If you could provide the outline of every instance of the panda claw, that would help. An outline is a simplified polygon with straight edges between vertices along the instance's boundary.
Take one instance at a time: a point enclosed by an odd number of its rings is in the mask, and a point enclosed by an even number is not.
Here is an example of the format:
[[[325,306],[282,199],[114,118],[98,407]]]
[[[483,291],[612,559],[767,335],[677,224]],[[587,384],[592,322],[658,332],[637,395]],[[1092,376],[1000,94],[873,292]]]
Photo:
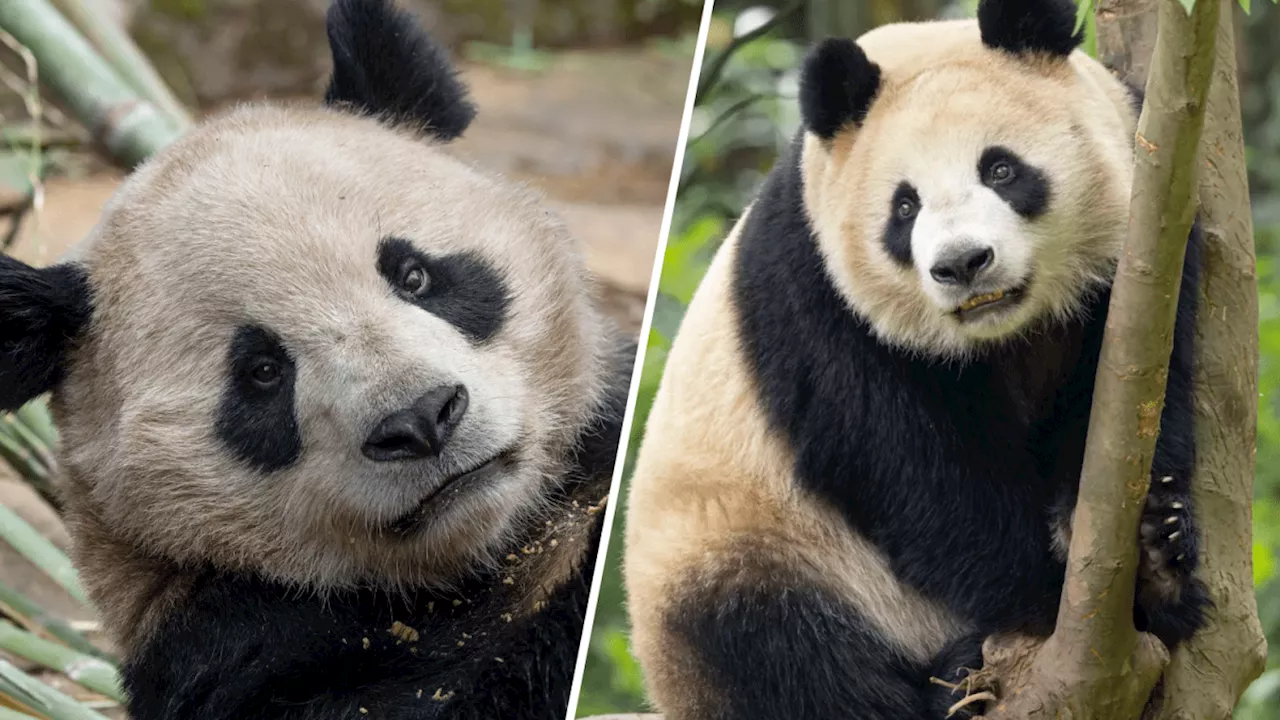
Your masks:
[[[1168,516],[1164,521],[1164,525],[1170,525],[1177,524],[1178,520],[1177,516]]]
[[[1161,478],[1160,482],[1163,484],[1167,484],[1172,482],[1173,480],[1173,476],[1165,476]]]
[[[1181,535],[1181,531],[1175,531],[1167,537],[1167,540],[1171,542],[1177,539]]]
[[[1171,504],[1171,508],[1176,510],[1180,510],[1184,508],[1184,503],[1175,501]]]

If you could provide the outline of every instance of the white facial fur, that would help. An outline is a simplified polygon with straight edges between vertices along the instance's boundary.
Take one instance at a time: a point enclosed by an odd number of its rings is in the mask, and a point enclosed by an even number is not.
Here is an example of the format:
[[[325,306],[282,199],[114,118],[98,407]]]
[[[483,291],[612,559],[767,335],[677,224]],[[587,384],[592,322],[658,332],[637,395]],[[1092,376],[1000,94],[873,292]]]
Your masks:
[[[883,26],[856,41],[881,69],[881,85],[861,126],[847,128],[826,144],[812,135],[805,138],[803,161],[806,205],[832,280],[853,311],[866,318],[883,341],[925,355],[963,359],[994,340],[1028,331],[1039,319],[1076,314],[1091,291],[1108,278],[1123,242],[1127,219],[1135,116],[1124,88],[1097,63],[1078,51],[1068,61],[1018,57],[982,46],[974,20]],[[1050,194],[1045,212],[1030,218],[1020,215],[979,177],[979,159],[993,145],[1010,150],[1049,180]],[[968,244],[990,247],[994,261],[971,288],[938,282],[930,272],[939,258]],[[918,192],[919,207],[910,236],[911,264],[905,265],[886,250],[885,229],[894,210],[895,190],[905,181]],[[968,297],[1013,288],[1030,279],[1023,302],[964,322],[955,311]]]
[[[994,191],[981,183],[975,170],[979,162],[975,152],[954,152],[947,156],[934,157],[920,163],[922,167],[910,175],[921,178],[916,187],[922,202],[910,236],[913,261],[922,289],[942,312],[951,312],[972,295],[1013,288],[1023,284],[1031,274],[1041,245],[1032,223],[1024,220]],[[979,248],[991,249],[993,259],[976,284],[965,287],[939,282],[929,270],[941,260],[956,253]],[[990,320],[980,319],[966,324],[973,333],[993,332],[997,334],[1015,317],[1001,316]]]
[[[98,228],[79,252],[94,291],[93,325],[71,355],[67,379],[54,400],[64,445],[69,520],[86,536],[183,563],[208,563],[320,588],[365,583],[396,585],[442,583],[480,561],[522,515],[537,512],[578,427],[595,411],[607,344],[578,248],[536,195],[466,166],[422,137],[337,111],[246,108],[204,124],[137,171],[110,203]],[[237,327],[260,326],[278,337],[296,366],[294,411],[302,443],[297,460],[266,472],[232,453],[215,428],[228,383],[228,351]],[[492,337],[478,342],[444,318],[404,301],[377,269],[379,242],[401,237],[432,258],[470,252],[502,276],[509,294],[505,321]],[[470,407],[438,458],[374,463],[361,448],[378,422],[435,386],[465,384]],[[451,488],[433,501],[419,527],[406,536],[388,530],[445,482],[506,450],[512,455],[487,482]]]

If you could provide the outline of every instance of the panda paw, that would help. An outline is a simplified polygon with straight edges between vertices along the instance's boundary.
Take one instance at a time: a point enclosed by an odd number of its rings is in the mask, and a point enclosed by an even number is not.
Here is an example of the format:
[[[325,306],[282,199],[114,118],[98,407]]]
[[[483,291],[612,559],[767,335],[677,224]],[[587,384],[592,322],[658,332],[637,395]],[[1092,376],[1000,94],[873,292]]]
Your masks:
[[[1139,575],[1144,585],[1142,594],[1165,600],[1175,599],[1198,562],[1198,537],[1192,514],[1189,492],[1169,489],[1176,485],[1171,475],[1154,479],[1148,495],[1140,526],[1140,560]]]
[[[925,700],[930,720],[965,720],[983,715],[987,703],[978,697],[981,688],[970,687],[969,674],[982,669],[984,662],[982,647],[985,636],[976,633],[959,638],[943,649],[935,658],[929,672],[930,679],[927,686]],[[957,704],[961,706],[950,712]],[[974,698],[968,702],[962,702],[970,698]]]
[[[1154,634],[1171,647],[1191,636],[1204,623],[1204,613],[1210,602],[1206,587],[1193,574],[1198,565],[1198,532],[1192,512],[1190,494],[1187,488],[1170,476],[1158,476],[1153,479],[1140,525],[1140,556],[1137,593],[1139,627]]]

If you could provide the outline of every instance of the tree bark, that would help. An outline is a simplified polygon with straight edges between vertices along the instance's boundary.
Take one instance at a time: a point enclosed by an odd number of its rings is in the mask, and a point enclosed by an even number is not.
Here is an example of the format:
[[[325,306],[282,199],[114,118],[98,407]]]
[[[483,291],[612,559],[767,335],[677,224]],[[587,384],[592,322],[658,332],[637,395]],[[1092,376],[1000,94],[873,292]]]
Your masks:
[[[1252,577],[1251,502],[1253,492],[1258,370],[1258,301],[1253,238],[1237,76],[1233,17],[1236,0],[1220,0],[1215,70],[1207,102],[1198,193],[1205,244],[1196,339],[1197,466],[1193,491],[1202,536],[1201,573],[1216,604],[1205,629],[1173,654],[1161,687],[1160,720],[1226,720],[1248,684],[1262,672],[1266,659],[1266,643],[1259,620]]]
[[[988,643],[987,666],[1000,679],[1001,697],[987,719],[1065,718],[1123,720],[1140,717],[1168,657],[1166,649],[1152,636],[1137,633],[1132,622],[1139,522],[1146,495],[1164,395],[1181,272],[1187,239],[1196,211],[1195,195],[1205,100],[1213,72],[1219,0],[1198,0],[1190,16],[1176,0],[1157,0],[1158,26],[1143,111],[1138,124],[1129,232],[1113,286],[1102,354],[1099,365],[1063,592],[1055,632],[1042,644],[994,639]]]
[[[1118,75],[1120,79],[1137,87],[1145,87],[1156,38],[1157,24],[1157,0],[1097,0],[1095,17],[1097,37],[1097,59]]]

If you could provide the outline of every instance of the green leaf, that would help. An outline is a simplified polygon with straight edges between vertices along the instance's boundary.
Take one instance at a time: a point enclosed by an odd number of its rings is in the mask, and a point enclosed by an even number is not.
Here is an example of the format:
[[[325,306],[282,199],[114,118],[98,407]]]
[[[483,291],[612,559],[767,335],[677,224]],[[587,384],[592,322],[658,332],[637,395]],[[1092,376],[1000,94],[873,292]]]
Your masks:
[[[1246,14],[1250,14],[1251,8],[1251,0],[1238,0],[1240,6]],[[1274,3],[1280,0],[1273,0]]]
[[[1253,578],[1255,587],[1260,587],[1275,575],[1275,556],[1270,547],[1263,543],[1254,542],[1252,547],[1253,553]]]
[[[1078,33],[1084,27],[1086,20],[1092,9],[1093,5],[1093,0],[1077,0],[1077,9],[1076,22],[1074,32]]]
[[[1195,4],[1196,0],[1179,0],[1180,4],[1182,5],[1189,16],[1191,13]]]

